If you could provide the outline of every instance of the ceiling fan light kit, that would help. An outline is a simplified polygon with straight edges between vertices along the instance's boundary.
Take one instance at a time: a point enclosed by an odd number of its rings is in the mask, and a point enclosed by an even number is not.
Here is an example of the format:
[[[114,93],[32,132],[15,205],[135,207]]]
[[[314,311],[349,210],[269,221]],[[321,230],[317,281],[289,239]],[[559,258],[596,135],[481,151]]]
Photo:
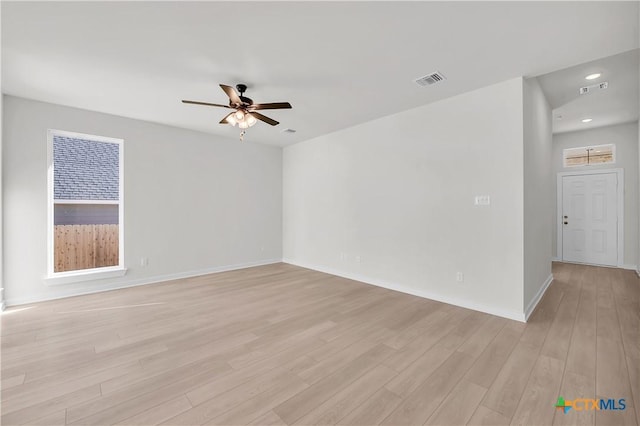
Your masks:
[[[255,117],[250,113],[245,113],[239,110],[235,113],[229,114],[224,120],[229,124],[233,126],[237,124],[239,128],[244,129],[255,125],[257,121]]]
[[[229,98],[229,106],[225,105],[196,101],[182,100],[183,103],[234,109],[235,111],[230,113],[220,121],[220,124],[230,124],[235,127],[236,123],[241,130],[240,139],[242,141],[247,128],[257,124],[257,119],[273,126],[278,125],[278,122],[257,112],[257,110],[272,109],[292,109],[291,103],[286,102],[255,104],[252,99],[244,96],[247,86],[244,84],[236,84],[237,93],[232,86],[220,84],[220,86]]]

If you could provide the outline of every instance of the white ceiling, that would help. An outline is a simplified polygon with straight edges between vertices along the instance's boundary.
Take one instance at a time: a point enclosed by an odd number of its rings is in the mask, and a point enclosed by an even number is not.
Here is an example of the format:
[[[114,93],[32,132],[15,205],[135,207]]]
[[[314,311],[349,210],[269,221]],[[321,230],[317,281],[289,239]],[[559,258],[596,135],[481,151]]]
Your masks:
[[[238,139],[238,129],[217,124],[226,110],[181,104],[183,98],[225,104],[227,100],[217,83],[248,83],[247,95],[257,102],[291,101],[294,109],[264,113],[282,123],[273,128],[261,122],[249,130],[244,140],[283,146],[522,75],[535,76],[618,53],[638,48],[638,2],[329,2],[190,2],[88,2],[42,3],[2,1],[2,90],[7,94],[173,125]],[[435,86],[420,88],[412,80],[437,70],[444,74],[448,80]],[[279,131],[288,127],[299,131],[291,135]]]
[[[639,82],[640,78],[639,59],[639,50],[635,49],[630,51],[589,62],[537,77],[553,110],[553,133],[559,133],[580,130],[629,122],[638,120],[639,112]],[[609,82],[608,88],[603,90],[595,90],[583,95],[579,95],[579,88],[602,82]],[[599,78],[587,81],[584,77],[596,73],[602,74]],[[592,122],[582,123],[583,118],[593,118]]]

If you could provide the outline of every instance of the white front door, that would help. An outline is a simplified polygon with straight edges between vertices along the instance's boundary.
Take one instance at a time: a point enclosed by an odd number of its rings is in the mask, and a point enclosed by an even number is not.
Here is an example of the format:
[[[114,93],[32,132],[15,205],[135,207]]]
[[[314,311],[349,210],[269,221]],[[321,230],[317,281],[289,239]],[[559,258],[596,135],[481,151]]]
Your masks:
[[[617,206],[617,173],[602,173],[600,174],[567,176],[563,176],[562,209],[562,259],[566,261],[611,266],[616,266],[618,257],[617,248],[617,221],[618,217]]]

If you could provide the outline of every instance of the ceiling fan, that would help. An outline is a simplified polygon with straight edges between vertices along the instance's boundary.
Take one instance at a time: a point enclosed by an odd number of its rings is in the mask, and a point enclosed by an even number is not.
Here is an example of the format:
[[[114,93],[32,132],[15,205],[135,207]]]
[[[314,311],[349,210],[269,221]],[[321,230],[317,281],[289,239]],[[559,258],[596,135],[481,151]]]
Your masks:
[[[292,109],[291,104],[287,102],[267,103],[257,104],[251,99],[243,95],[248,87],[244,84],[236,84],[237,91],[231,86],[220,84],[220,86],[229,98],[229,105],[218,104],[196,101],[186,100],[182,100],[183,103],[226,108],[235,110],[223,118],[219,124],[230,124],[234,126],[237,124],[239,128],[243,130],[241,134],[241,139],[244,134],[244,130],[254,125],[259,120],[274,126],[279,124],[279,122],[257,112],[258,110],[279,109]]]

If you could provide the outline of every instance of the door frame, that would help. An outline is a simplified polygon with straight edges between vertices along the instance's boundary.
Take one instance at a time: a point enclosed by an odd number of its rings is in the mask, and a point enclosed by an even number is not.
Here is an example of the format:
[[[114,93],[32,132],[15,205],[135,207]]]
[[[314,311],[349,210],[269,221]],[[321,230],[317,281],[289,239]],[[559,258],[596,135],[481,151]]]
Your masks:
[[[605,169],[557,172],[557,213],[556,217],[557,223],[556,257],[563,261],[563,228],[562,224],[563,190],[563,178],[566,176],[591,175],[617,173],[617,267],[623,267],[624,263],[624,169],[620,168],[615,168],[611,169]]]

